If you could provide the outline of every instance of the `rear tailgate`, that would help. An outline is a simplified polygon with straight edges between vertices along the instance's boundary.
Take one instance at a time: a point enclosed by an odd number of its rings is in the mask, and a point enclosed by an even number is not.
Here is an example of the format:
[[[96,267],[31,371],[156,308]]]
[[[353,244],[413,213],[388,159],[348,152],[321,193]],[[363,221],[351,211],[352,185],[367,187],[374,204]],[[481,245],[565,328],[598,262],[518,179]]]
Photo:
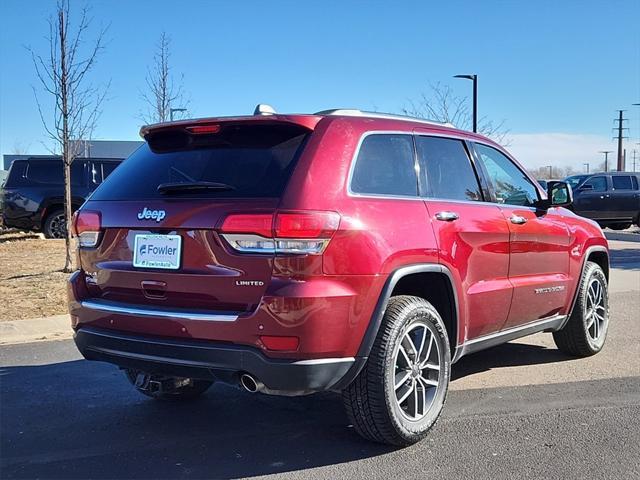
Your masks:
[[[84,206],[85,210],[100,212],[103,232],[101,241],[96,249],[82,248],[79,255],[82,267],[88,274],[88,290],[92,297],[131,304],[140,304],[231,312],[245,312],[254,310],[261,299],[272,273],[273,257],[269,255],[241,255],[233,253],[213,229],[229,212],[274,211],[278,199],[234,200],[221,201],[176,199],[148,201],[143,205],[137,201],[112,202],[90,201]],[[178,235],[181,239],[178,269],[147,268],[134,266],[136,238],[149,239],[148,235]],[[138,214],[145,209],[164,212],[165,218],[159,222],[153,219],[138,219]],[[239,288],[236,281],[252,281]],[[138,251],[144,244],[138,241]]]
[[[275,253],[241,254],[233,250],[215,230],[230,213],[272,213],[277,207],[289,177],[303,149],[310,130],[305,126],[273,120],[256,122],[251,121],[209,122],[207,128],[196,130],[188,123],[146,131],[148,142],[123,163],[95,192],[83,207],[81,212],[96,212],[100,219],[100,236],[96,247],[79,249],[81,267],[87,274],[87,290],[91,298],[120,303],[238,313],[253,311],[259,304],[271,278]],[[159,253],[160,262],[147,262],[149,249]],[[168,257],[162,253],[177,251]]]

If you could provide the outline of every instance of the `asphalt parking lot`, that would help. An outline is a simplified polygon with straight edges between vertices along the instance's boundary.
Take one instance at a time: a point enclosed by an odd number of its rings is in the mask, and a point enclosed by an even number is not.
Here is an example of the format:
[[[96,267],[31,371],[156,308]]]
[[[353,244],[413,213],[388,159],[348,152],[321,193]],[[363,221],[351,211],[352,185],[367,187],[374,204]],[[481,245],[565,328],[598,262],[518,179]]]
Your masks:
[[[82,361],[70,340],[4,346],[0,348],[0,478],[232,478],[270,475],[279,478],[640,478],[640,243],[612,241],[611,322],[607,343],[602,353],[587,359],[573,359],[556,350],[549,334],[540,334],[464,358],[453,369],[453,381],[443,416],[426,440],[410,448],[396,449],[365,442],[349,427],[338,396],[332,393],[298,398],[281,398],[250,394],[224,386],[216,386],[196,402],[181,405],[153,402],[133,391],[119,371],[110,365]]]

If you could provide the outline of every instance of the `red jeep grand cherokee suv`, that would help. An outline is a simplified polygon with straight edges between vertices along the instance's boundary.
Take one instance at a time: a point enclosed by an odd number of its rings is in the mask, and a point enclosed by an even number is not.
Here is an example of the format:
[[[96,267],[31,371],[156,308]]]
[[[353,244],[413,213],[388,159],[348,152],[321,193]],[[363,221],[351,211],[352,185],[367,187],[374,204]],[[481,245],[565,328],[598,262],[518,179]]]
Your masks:
[[[467,354],[540,331],[552,332],[559,348],[576,356],[594,355],[603,347],[608,325],[608,245],[598,225],[563,208],[571,202],[571,189],[562,182],[552,182],[548,195],[504,149],[482,136],[422,120],[350,110],[333,110],[310,115],[259,114],[252,116],[181,121],[144,127],[141,132],[147,143],[126,160],[93,194],[75,217],[80,270],[70,280],[70,309],[77,347],[87,359],[106,361],[120,366],[136,389],[154,398],[187,399],[203,393],[215,380],[242,386],[248,391],[297,396],[323,390],[341,391],[350,420],[361,435],[375,441],[403,445],[422,439],[441,413],[448,387],[451,364]]]

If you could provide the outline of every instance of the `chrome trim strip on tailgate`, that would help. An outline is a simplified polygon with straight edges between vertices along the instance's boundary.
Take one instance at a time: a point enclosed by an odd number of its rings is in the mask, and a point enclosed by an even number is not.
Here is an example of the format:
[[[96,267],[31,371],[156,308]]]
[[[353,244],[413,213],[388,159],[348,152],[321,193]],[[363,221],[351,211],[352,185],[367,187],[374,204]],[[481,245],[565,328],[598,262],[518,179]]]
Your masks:
[[[162,309],[151,307],[134,306],[116,302],[94,301],[82,301],[81,306],[88,309],[101,311],[118,314],[122,314],[142,316],[172,318],[179,319],[209,321],[228,322],[236,321],[239,316],[232,314],[203,313],[186,310],[176,310]]]

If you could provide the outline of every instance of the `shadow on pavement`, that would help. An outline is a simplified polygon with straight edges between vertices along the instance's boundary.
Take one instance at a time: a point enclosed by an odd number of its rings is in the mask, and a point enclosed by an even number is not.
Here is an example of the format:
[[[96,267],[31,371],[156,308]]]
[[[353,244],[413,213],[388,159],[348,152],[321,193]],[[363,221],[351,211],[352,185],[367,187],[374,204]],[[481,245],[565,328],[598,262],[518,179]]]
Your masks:
[[[640,269],[640,248],[630,248],[626,249],[610,249],[610,260],[612,268],[623,269],[636,270]]]
[[[133,390],[122,373],[110,365],[80,361],[72,361],[42,366],[5,367],[0,370],[1,406],[0,413],[2,458],[0,462],[0,478],[235,478],[298,470],[351,461],[391,452],[392,448],[363,441],[349,426],[338,394],[323,394],[306,397],[286,398],[255,395],[217,384],[201,398],[189,403],[164,403],[145,398]]]
[[[517,343],[507,343],[461,358],[452,368],[451,381],[471,375],[498,368],[517,366],[534,365],[568,361],[577,359],[554,348],[547,348],[543,346]]]
[[[348,425],[339,395],[331,393],[289,398],[254,395],[222,385],[216,385],[201,398],[189,403],[164,403],[148,399],[133,390],[120,371],[111,365],[80,360],[39,366],[21,366],[0,368],[0,388],[2,403],[0,410],[0,447],[2,454],[0,478],[234,478],[303,470],[320,466],[337,464],[387,454],[395,449],[363,441]],[[507,344],[464,358],[452,368],[453,379],[500,367],[567,361],[569,357],[554,349],[522,344]]]

